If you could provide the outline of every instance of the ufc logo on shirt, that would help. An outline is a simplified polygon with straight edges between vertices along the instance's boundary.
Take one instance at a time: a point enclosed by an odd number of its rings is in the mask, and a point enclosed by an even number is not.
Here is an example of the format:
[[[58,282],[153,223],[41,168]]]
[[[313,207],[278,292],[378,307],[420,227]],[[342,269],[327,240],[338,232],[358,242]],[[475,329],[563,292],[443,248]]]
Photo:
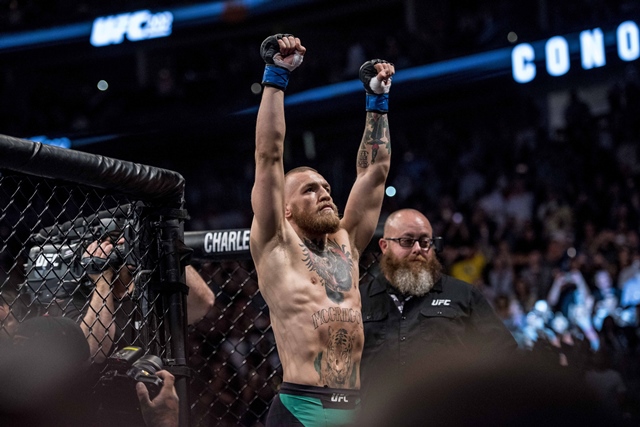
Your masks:
[[[432,306],[442,306],[440,305],[449,306],[451,302],[451,300],[450,299],[437,299],[432,301]]]

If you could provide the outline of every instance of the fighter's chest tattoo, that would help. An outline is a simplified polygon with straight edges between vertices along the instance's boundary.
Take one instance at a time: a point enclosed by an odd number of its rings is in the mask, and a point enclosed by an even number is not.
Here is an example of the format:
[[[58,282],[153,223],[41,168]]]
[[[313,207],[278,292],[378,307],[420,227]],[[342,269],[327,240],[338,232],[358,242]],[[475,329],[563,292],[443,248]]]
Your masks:
[[[350,252],[346,251],[345,245],[339,245],[336,241],[328,240],[326,245],[322,246],[306,238],[301,246],[304,255],[303,260],[310,271],[317,273],[321,280],[327,295],[334,302],[339,303],[344,300],[344,293],[350,291],[353,285],[352,276],[353,261]]]

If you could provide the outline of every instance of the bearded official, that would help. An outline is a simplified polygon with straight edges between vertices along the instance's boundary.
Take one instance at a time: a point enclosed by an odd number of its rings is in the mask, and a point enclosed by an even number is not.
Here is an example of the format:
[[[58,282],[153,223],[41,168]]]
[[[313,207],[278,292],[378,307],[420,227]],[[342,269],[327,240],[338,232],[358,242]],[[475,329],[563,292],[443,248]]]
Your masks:
[[[430,222],[422,213],[413,209],[403,209],[391,213],[385,223],[383,237],[378,241],[382,253],[379,266],[380,272],[372,282],[361,287],[362,311],[365,339],[361,368],[362,398],[366,404],[367,388],[379,378],[411,376],[410,367],[418,366],[426,370],[434,357],[438,357],[447,352],[515,354],[517,343],[481,292],[471,285],[445,274],[436,254],[436,242]]]

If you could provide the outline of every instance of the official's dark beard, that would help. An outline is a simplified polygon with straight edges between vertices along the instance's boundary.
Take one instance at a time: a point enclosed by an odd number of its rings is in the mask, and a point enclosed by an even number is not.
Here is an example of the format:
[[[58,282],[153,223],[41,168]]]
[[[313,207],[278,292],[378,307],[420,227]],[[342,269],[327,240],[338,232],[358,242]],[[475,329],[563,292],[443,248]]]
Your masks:
[[[338,231],[340,224],[340,219],[336,212],[337,208],[333,206],[333,212],[329,212],[325,211],[312,213],[292,208],[292,218],[301,229],[312,234],[330,234]]]
[[[404,295],[421,296],[425,295],[431,290],[435,283],[440,278],[442,271],[442,265],[435,256],[418,261],[410,261],[405,258],[401,259],[396,257],[390,250],[381,256],[380,267],[382,272],[390,281],[394,288]]]

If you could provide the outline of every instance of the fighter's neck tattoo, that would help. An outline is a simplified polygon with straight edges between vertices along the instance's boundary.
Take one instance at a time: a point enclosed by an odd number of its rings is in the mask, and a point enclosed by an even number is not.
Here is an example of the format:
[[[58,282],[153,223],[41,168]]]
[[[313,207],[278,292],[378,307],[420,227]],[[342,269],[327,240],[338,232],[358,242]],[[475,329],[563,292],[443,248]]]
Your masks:
[[[353,285],[352,280],[352,274],[353,262],[350,252],[346,251],[345,245],[339,245],[335,240],[330,240],[319,242],[314,242],[308,239],[304,239],[304,244],[300,244],[304,256],[303,260],[310,271],[317,273],[321,280],[329,299],[336,303],[341,303],[344,299],[344,292],[350,291]]]
[[[319,239],[315,240],[311,239],[306,239],[305,237],[304,242],[304,246],[313,252],[317,254],[323,253],[321,252],[325,250],[325,249],[327,242],[326,243],[324,239]]]

